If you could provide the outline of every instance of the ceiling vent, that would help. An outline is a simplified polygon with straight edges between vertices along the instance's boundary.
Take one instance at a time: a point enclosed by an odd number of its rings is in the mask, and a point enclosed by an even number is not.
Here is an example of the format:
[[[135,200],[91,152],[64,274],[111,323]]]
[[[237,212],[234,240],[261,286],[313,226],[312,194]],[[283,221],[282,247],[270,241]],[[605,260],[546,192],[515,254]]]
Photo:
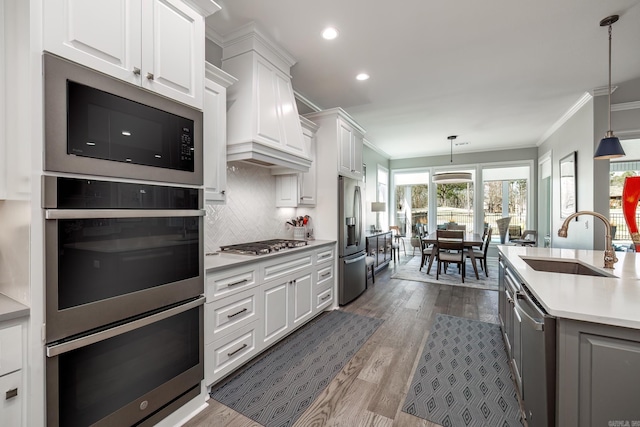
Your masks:
[[[307,172],[311,164],[310,154],[306,150],[291,81],[290,68],[296,62],[291,55],[272,41],[252,23],[251,23],[224,37],[223,48],[222,69],[237,78],[238,82],[227,90],[227,161],[244,161],[266,167],[291,169],[295,171]]]

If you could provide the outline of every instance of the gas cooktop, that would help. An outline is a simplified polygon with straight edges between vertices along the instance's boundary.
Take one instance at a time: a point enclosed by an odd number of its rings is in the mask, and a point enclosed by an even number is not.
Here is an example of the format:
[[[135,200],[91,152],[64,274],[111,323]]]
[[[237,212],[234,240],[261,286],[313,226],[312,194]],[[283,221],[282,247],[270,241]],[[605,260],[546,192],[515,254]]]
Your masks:
[[[308,242],[304,240],[276,239],[269,240],[231,245],[221,246],[219,251],[223,252],[239,254],[258,255],[263,255],[288,249],[293,248],[306,246]]]

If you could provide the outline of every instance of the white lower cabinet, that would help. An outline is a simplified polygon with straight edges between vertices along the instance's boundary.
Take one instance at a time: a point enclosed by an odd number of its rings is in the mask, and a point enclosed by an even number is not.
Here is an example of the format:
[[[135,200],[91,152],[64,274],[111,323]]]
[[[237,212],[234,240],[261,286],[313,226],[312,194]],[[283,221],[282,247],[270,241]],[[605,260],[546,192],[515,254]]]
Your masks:
[[[23,397],[24,393],[22,377],[23,348],[22,343],[22,329],[21,325],[16,325],[0,329],[0,425],[5,426],[22,426],[22,410],[24,399]]]
[[[205,379],[207,386],[215,383],[332,305],[334,298],[335,279],[334,274],[334,244],[299,250],[294,253],[248,263],[232,268],[211,271],[207,273],[204,338],[205,344]]]

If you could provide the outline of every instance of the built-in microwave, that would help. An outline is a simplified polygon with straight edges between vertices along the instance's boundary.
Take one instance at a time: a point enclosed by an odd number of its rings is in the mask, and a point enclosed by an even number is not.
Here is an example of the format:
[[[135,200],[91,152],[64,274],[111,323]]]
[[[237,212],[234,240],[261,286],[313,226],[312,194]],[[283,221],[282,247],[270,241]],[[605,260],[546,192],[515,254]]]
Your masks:
[[[167,182],[181,184],[203,185],[202,169],[203,137],[202,112],[151,92],[47,53],[44,57],[45,89],[45,141],[44,170],[48,171]]]

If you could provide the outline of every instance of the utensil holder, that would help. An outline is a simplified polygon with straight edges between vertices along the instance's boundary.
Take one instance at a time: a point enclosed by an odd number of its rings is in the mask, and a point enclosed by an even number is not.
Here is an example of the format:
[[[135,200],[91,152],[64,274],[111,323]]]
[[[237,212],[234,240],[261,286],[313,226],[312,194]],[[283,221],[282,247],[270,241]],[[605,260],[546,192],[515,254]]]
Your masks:
[[[304,227],[294,227],[293,230],[293,238],[296,240],[305,240],[306,238],[306,227],[302,226]]]

